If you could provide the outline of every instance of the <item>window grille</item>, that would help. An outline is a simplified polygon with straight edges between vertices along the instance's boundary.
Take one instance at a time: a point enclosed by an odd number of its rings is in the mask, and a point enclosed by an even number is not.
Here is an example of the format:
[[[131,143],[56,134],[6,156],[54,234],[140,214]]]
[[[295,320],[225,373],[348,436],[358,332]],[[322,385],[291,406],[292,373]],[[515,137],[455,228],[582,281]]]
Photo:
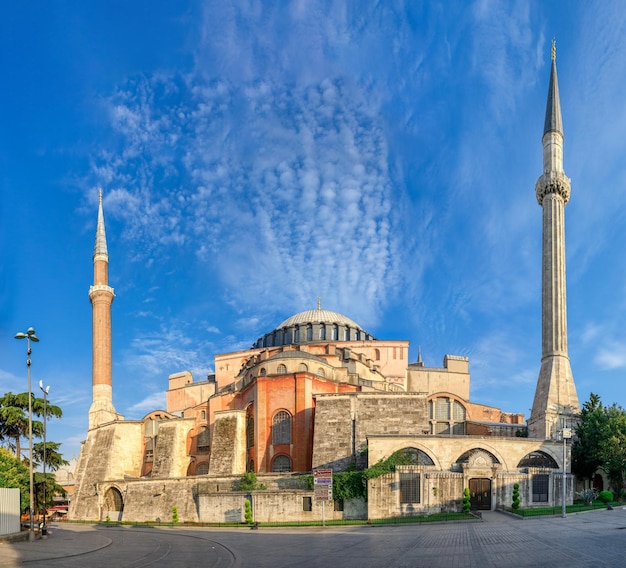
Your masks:
[[[209,465],[207,462],[205,462],[203,463],[198,464],[196,472],[196,475],[208,475]]]
[[[246,416],[246,436],[247,448],[251,448],[254,447],[254,439],[255,435],[254,426],[254,418],[251,413]]]
[[[282,364],[279,364],[277,368],[277,373],[280,374],[285,374],[287,373],[287,369],[286,365]]]
[[[197,450],[198,454],[204,453],[208,453],[210,450],[210,433],[208,428],[202,428],[199,432],[197,438]]]
[[[420,473],[400,473],[400,503],[406,504],[411,503],[413,504],[420,503]]]
[[[288,472],[292,471],[292,467],[291,460],[288,456],[284,455],[279,455],[274,458],[272,465],[272,472]]]
[[[279,411],[273,416],[272,431],[272,444],[291,444],[291,415],[285,411]]]
[[[309,512],[312,511],[312,498],[310,497],[303,497],[303,511]]]
[[[450,399],[441,397],[443,398],[436,398],[435,419],[440,420],[450,420]]]
[[[532,476],[532,502],[548,502],[549,482],[549,475],[545,474],[536,474]]]

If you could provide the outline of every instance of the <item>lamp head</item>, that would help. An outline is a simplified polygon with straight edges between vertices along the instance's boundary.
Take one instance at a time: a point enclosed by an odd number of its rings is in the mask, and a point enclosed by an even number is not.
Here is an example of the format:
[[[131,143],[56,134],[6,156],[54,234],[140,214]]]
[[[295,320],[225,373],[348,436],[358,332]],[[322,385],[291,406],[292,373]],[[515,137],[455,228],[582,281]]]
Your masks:
[[[27,338],[32,341],[35,342],[39,342],[39,338],[36,336],[34,328],[30,327],[27,331],[26,333],[20,332],[18,332],[15,336],[16,339],[22,339]]]

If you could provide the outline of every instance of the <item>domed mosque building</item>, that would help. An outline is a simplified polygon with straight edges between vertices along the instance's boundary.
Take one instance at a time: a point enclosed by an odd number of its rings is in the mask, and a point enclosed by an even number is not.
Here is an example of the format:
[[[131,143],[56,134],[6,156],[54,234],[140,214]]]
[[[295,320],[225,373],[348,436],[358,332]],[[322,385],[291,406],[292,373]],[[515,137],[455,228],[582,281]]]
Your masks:
[[[255,522],[271,522],[321,519],[324,512],[309,482],[314,471],[337,472],[370,467],[400,451],[413,458],[390,473],[368,480],[367,498],[354,498],[327,508],[326,519],[371,519],[461,510],[463,491],[469,487],[472,509],[511,507],[514,484],[518,484],[522,507],[554,506],[573,499],[573,477],[564,476],[562,433],[573,424],[580,409],[567,354],[563,208],[569,197],[569,180],[562,171],[562,133],[554,52],[543,141],[545,151],[544,172],[537,183],[537,198],[544,210],[543,307],[543,352],[536,392],[528,427],[522,415],[470,401],[469,358],[445,354],[442,367],[426,367],[419,353],[417,362],[408,362],[409,341],[377,339],[349,317],[320,307],[295,314],[255,341],[250,349],[215,355],[213,374],[198,382],[188,370],[169,375],[165,409],[157,409],[140,420],[126,420],[114,409],[111,356],[111,305],[115,294],[108,284],[108,257],[101,198],[94,254],[94,283],[90,290],[93,315],[93,401],[89,413],[89,429],[80,453],[69,518],[87,520],[117,519],[131,521],[170,520],[174,505],[182,522],[244,522],[245,501],[251,501]],[[239,492],[240,480],[247,472],[255,473],[264,490]]]

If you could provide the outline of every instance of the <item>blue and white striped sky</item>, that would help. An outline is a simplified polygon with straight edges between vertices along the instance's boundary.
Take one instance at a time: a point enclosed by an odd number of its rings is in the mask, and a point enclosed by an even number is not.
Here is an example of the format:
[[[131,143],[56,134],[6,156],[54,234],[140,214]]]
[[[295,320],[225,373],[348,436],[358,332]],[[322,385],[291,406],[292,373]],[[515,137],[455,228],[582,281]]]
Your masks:
[[[445,353],[469,356],[473,400],[528,415],[541,359],[540,305],[541,212],[533,188],[542,168],[541,139],[550,68],[550,41],[555,36],[565,136],[565,172],[572,180],[572,198],[566,209],[570,357],[581,403],[594,391],[607,403],[626,404],[625,257],[626,215],[626,11],[620,1],[391,1],[207,2],[36,2],[5,5],[0,22],[0,192],[0,393],[26,390],[25,345],[12,337],[33,325],[41,339],[32,352],[33,384],[51,384],[50,400],[64,408],[64,419],[50,423],[50,438],[61,442],[68,459],[86,436],[91,390],[91,308],[88,300],[99,187],[103,190],[112,286],[117,294],[113,307],[114,405],[126,418],[140,418],[149,410],[163,407],[168,374],[190,368],[198,380],[211,371],[213,354],[246,348],[289,316],[317,305],[349,316],[378,338],[410,339],[412,361],[419,345],[426,365],[440,366]]]

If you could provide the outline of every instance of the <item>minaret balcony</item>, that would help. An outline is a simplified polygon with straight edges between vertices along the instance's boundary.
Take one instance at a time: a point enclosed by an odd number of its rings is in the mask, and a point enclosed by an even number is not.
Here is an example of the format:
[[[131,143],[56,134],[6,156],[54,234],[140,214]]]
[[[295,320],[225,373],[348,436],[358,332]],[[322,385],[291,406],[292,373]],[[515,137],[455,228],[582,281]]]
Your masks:
[[[543,205],[543,201],[546,195],[554,193],[561,196],[564,202],[564,204],[567,203],[570,197],[570,180],[563,172],[551,171],[540,176],[536,183],[536,194],[539,205]]]

